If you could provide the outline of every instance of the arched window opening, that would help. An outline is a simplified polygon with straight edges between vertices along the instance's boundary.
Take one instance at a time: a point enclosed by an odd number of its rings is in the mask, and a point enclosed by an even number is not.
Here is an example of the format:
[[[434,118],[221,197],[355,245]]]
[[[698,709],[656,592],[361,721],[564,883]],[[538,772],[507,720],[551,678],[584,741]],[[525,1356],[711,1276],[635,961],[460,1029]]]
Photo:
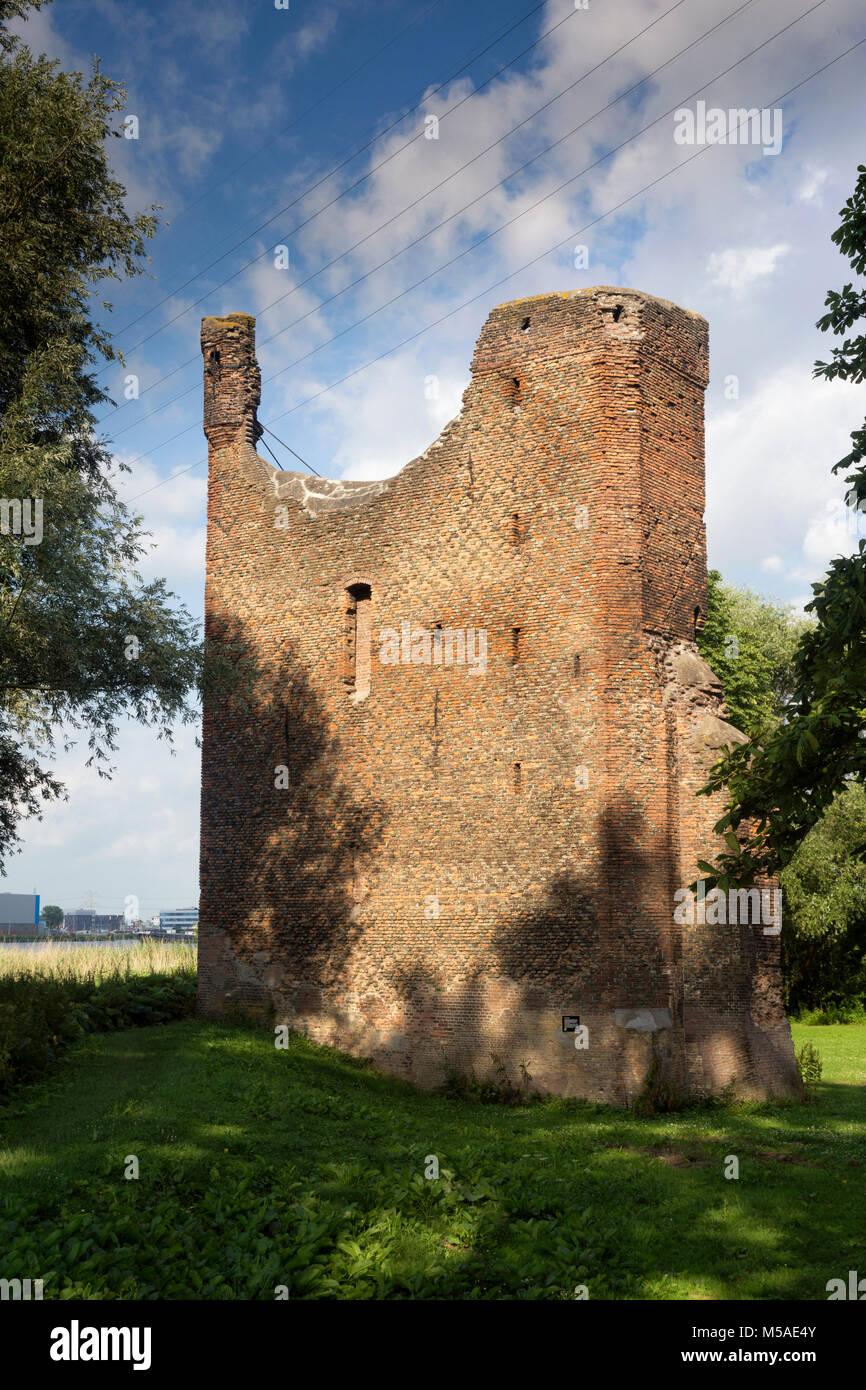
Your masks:
[[[356,702],[364,698],[370,691],[371,671],[371,587],[367,584],[359,583],[349,587],[346,592],[345,626],[344,633],[344,680],[351,696]]]

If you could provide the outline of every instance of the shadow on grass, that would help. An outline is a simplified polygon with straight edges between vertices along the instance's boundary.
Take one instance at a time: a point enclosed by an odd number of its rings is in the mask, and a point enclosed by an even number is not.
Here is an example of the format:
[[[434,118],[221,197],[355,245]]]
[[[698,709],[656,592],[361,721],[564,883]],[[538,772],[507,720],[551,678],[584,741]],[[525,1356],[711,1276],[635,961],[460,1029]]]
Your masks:
[[[390,1297],[411,1297],[419,1260],[424,1266],[424,1297],[567,1297],[574,1284],[587,1283],[591,1297],[824,1298],[826,1281],[866,1264],[863,1166],[866,1149],[866,1088],[838,1083],[821,1084],[816,1104],[751,1104],[642,1119],[619,1109],[554,1100],[519,1109],[477,1105],[425,1093],[299,1038],[284,1053],[275,1049],[270,1031],[220,1023],[187,1022],[107,1037],[70,1065],[62,1086],[42,1084],[22,1117],[0,1112],[0,1129],[12,1150],[5,1171],[48,1211],[73,1180],[94,1192],[102,1182],[120,1183],[116,1158],[139,1152],[145,1177],[134,1198],[148,1203],[175,1189],[188,1204],[246,1174],[257,1193],[286,1192],[300,1179],[302,1203],[349,1210],[344,1236],[362,1244],[393,1228],[386,1266]],[[437,1155],[444,1176],[439,1184],[420,1181],[428,1154]],[[739,1160],[739,1178],[725,1178],[726,1160]],[[441,1261],[431,1263],[430,1248],[441,1249]]]

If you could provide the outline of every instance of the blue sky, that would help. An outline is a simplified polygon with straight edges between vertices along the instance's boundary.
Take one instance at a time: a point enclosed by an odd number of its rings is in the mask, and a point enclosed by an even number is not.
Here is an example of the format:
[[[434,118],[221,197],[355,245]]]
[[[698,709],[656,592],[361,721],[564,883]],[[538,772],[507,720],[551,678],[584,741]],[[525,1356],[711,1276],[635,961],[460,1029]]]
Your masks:
[[[57,0],[18,27],[32,47],[82,70],[98,52],[105,73],[124,82],[139,138],[112,140],[111,156],[132,210],[163,205],[146,278],[112,287],[110,326],[128,359],[99,376],[120,407],[104,413],[104,433],[131,470],[118,484],[154,537],[143,573],[163,576],[195,615],[202,613],[206,474],[198,339],[201,315],[244,310],[255,315],[264,385],[260,418],[326,477],[387,477],[428,446],[458,409],[475,338],[493,305],[520,296],[608,283],[636,287],[702,313],[710,322],[711,380],[707,395],[707,520],[710,561],[728,578],[801,605],[833,555],[854,546],[839,505],[842,487],[829,471],[866,411],[863,389],[812,381],[811,365],[832,346],[815,328],[827,289],[845,283],[850,271],[829,240],[864,157],[862,97],[866,44],[805,82],[866,35],[866,14],[855,0],[589,0],[505,5],[500,1],[291,0],[288,10],[266,3]],[[119,912],[133,893],[146,913],[197,901],[199,754],[190,729],[179,730],[174,757],[145,730],[126,726],[111,783],[98,778],[77,749],[56,762],[71,797],[25,827],[23,852],[9,861],[4,890],[41,892],[43,901]],[[676,144],[674,110],[700,101],[717,108],[776,107],[782,110],[782,146],[775,156],[746,143],[697,148]],[[139,398],[125,400],[126,375],[138,377]],[[268,437],[284,468],[291,459]],[[435,116],[439,138],[425,138]]]

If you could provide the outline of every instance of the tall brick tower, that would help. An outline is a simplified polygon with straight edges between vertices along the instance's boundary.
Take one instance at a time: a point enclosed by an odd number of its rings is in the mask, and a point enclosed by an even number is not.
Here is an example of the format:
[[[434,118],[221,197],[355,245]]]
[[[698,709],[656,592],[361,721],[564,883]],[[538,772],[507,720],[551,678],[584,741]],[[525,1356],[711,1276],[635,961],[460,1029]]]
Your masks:
[[[759,922],[679,922],[674,896],[698,876],[696,859],[712,855],[719,805],[694,795],[723,744],[743,737],[726,722],[720,684],[696,651],[695,633],[705,609],[703,396],[707,381],[707,324],[699,316],[637,291],[605,287],[508,303],[493,310],[479,338],[461,411],[432,446],[388,481],[350,483],[276,470],[257,455],[259,383],[252,319],[244,315],[204,319],[205,428],[210,450],[205,631],[211,646],[253,677],[237,697],[205,700],[200,921],[200,1008],[210,1015],[236,1011],[284,1023],[426,1085],[452,1067],[482,1076],[501,1062],[514,1079],[523,1063],[539,1089],[617,1102],[637,1092],[655,1055],[674,1083],[716,1091],[733,1080],[743,1094],[796,1094],[800,1088],[780,988],[778,939]]]

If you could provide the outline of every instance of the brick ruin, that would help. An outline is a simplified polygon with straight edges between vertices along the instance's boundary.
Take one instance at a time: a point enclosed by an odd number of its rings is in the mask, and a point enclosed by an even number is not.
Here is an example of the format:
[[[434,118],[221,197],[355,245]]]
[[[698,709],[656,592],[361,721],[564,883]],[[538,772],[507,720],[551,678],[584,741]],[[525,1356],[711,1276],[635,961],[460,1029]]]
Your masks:
[[[423,1085],[437,1084],[449,1069],[489,1077],[501,1064],[514,1082],[524,1063],[537,1089],[623,1104],[638,1091],[655,1055],[674,1084],[716,1092],[733,1081],[743,1095],[800,1094],[790,1031],[782,1006],[778,937],[755,923],[678,922],[674,894],[698,878],[697,858],[712,856],[720,802],[694,795],[723,744],[744,737],[726,722],[721,686],[694,643],[705,606],[703,395],[707,384],[707,322],[695,314],[641,292],[605,287],[505,303],[491,312],[477,343],[461,411],[427,450],[387,481],[332,481],[274,468],[256,453],[260,385],[252,317],[240,314],[203,320],[204,426],[209,446],[206,636],[211,648],[255,676],[240,696],[204,700],[198,1005],[206,1015],[242,1014],[285,1024]]]

